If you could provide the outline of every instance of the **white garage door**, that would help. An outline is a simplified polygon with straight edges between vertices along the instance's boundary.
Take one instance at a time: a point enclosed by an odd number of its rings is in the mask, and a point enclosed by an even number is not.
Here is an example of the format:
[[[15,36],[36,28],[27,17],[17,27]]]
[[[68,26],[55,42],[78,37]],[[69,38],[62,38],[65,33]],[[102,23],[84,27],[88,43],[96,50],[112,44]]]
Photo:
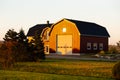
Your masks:
[[[63,55],[67,55],[72,54],[72,35],[57,35],[57,53],[61,53]]]

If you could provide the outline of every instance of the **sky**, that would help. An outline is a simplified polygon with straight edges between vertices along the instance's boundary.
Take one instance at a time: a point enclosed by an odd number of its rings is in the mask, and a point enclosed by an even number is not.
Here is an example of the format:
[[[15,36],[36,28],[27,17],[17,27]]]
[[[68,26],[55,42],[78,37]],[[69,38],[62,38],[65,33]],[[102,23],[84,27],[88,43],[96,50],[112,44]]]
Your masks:
[[[22,27],[25,32],[26,35],[29,29],[29,28],[37,24],[41,24],[46,23],[47,19],[48,20],[52,23],[55,23],[64,18],[74,19],[76,20],[92,22],[96,23],[105,27],[108,31],[111,37],[109,39],[109,44],[114,45],[116,44],[116,42],[120,41],[120,0],[0,0],[0,40],[3,40],[3,38],[5,34],[9,29],[13,29],[18,32]]]

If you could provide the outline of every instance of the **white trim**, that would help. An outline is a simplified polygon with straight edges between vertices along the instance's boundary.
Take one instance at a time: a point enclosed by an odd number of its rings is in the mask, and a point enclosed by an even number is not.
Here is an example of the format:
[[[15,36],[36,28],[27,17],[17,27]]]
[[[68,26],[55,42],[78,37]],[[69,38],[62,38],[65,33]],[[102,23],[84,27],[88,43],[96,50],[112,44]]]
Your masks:
[[[49,31],[46,31],[46,40],[49,40]]]
[[[45,45],[45,54],[49,54],[49,45]]]
[[[43,29],[40,36],[43,37],[42,35],[44,35],[45,30],[49,29],[49,27],[47,27]]]

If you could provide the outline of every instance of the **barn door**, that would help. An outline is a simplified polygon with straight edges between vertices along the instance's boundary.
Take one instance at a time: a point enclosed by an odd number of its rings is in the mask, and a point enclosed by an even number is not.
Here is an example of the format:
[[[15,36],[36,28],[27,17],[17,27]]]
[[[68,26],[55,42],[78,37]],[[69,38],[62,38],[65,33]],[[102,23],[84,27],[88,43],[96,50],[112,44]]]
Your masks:
[[[57,47],[57,53],[59,53],[63,55],[67,55],[72,54],[72,35],[57,35],[57,39],[55,40],[57,40],[57,44],[56,49]]]

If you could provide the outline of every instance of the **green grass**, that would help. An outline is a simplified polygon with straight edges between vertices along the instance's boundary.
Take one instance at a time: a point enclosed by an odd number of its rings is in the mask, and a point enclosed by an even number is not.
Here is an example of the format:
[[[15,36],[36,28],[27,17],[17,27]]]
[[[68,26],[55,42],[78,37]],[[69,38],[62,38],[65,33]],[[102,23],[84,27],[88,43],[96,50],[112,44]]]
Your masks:
[[[91,77],[77,76],[63,75],[49,74],[41,73],[27,72],[13,71],[6,71],[0,70],[0,80],[112,80],[114,79],[105,78],[101,78]]]
[[[105,62],[101,61],[103,62],[97,61],[87,61],[75,60],[71,60],[55,59],[48,59],[43,62],[19,62],[15,64],[13,68],[7,70],[11,70],[9,71],[0,71],[0,78],[0,79],[4,80],[8,80],[6,79],[9,78],[12,80],[48,80],[46,79],[53,80],[62,80],[60,79],[67,80],[89,80],[87,79],[94,80],[112,80],[112,68],[116,62]],[[1,76],[2,75],[3,73],[3,76]]]

